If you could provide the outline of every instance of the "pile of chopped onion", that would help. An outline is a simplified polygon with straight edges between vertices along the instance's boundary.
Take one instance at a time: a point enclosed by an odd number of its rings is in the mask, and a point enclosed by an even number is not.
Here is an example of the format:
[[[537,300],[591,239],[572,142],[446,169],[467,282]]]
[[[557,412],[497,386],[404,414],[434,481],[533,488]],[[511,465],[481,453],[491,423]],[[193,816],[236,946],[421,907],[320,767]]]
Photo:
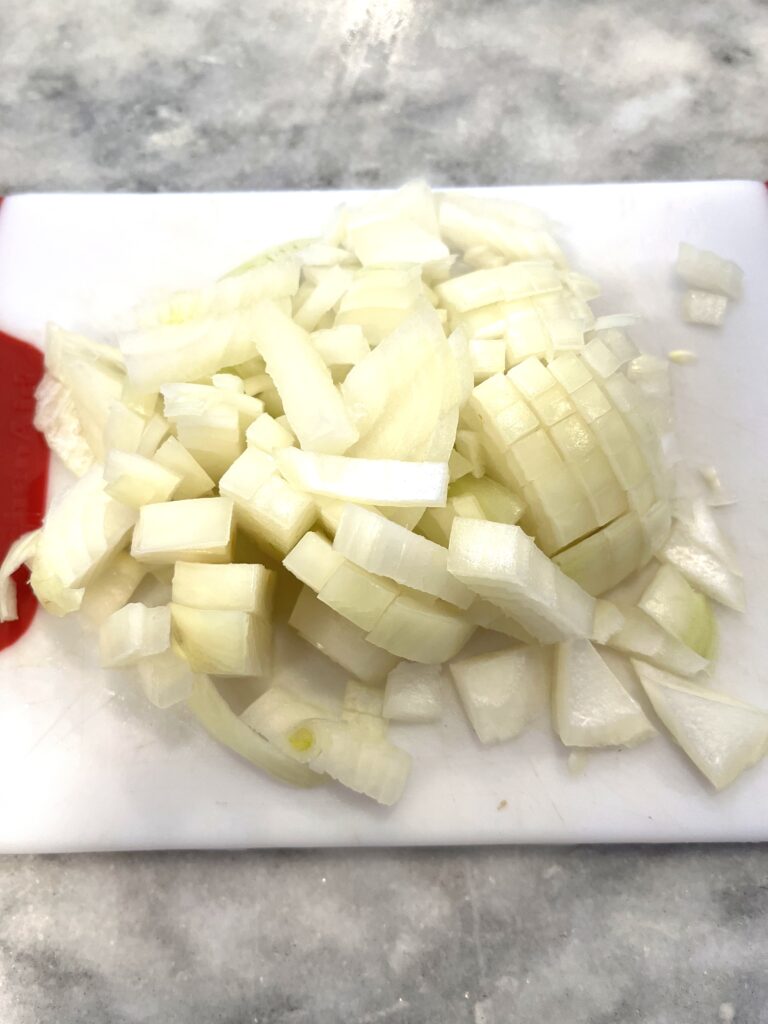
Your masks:
[[[743,579],[705,501],[673,502],[668,362],[640,352],[628,333],[637,318],[621,312],[594,316],[600,285],[568,266],[543,213],[501,200],[435,193],[419,182],[337,214],[324,236],[273,249],[200,290],[180,292],[141,306],[116,349],[53,325],[49,331],[45,376],[39,388],[37,426],[77,480],[51,504],[42,529],[17,541],[0,568],[0,617],[16,617],[13,573],[26,562],[39,603],[55,616],[81,611],[85,625],[97,630],[104,667],[134,667],[148,699],[160,709],[185,704],[214,738],[282,781],[305,786],[333,779],[384,804],[395,803],[406,785],[413,759],[389,739],[389,724],[437,722],[452,680],[472,729],[483,744],[511,741],[550,709],[553,728],[566,750],[636,745],[664,729],[715,786],[727,785],[768,749],[768,713],[703,687],[718,644],[712,601],[743,610]],[[343,701],[304,699],[273,666],[273,630],[292,630],[349,676]],[[736,265],[683,244],[677,270],[693,290],[685,301],[690,318],[714,324],[741,288]],[[611,599],[611,591],[656,558],[657,567],[636,605]],[[626,654],[648,699],[642,704],[602,657],[601,647]],[[262,694],[239,714],[224,695],[254,676]]]

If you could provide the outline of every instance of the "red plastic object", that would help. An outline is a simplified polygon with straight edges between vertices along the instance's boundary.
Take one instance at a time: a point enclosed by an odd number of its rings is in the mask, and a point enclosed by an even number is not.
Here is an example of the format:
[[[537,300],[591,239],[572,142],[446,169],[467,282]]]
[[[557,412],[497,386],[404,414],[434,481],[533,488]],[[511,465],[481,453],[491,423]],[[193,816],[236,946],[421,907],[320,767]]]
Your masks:
[[[39,526],[44,515],[48,476],[49,452],[44,438],[33,426],[35,403],[34,393],[43,373],[43,353],[31,345],[0,332],[0,476],[0,562],[13,541],[20,535]],[[18,620],[0,624],[0,650],[9,647],[29,629],[38,604],[28,584],[29,574],[25,566],[14,575],[17,589]]]

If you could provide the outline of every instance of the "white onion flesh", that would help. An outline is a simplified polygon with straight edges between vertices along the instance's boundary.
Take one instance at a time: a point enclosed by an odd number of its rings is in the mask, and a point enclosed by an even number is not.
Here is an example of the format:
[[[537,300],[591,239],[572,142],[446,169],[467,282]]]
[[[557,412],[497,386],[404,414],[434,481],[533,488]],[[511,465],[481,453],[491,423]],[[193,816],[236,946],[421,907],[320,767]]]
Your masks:
[[[101,623],[99,638],[102,667],[123,667],[137,662],[143,658],[163,653],[171,647],[171,616],[169,606],[148,607],[140,603],[126,604]]]
[[[88,583],[85,588],[80,610],[86,621],[94,626],[99,626],[110,616],[126,605],[146,575],[148,567],[134,559],[124,551],[118,551]]]
[[[296,760],[296,754],[289,740],[290,735],[300,724],[309,719],[319,719],[327,716],[323,709],[290,693],[282,688],[272,686],[254,702],[247,707],[240,716],[241,721],[262,736],[288,757]]]
[[[36,403],[34,421],[35,428],[43,434],[49,447],[62,461],[67,468],[77,477],[83,476],[94,464],[94,456],[83,431],[75,403],[70,392],[66,386],[46,372],[35,392]]]
[[[168,501],[175,493],[182,481],[181,475],[141,455],[115,450],[108,453],[104,466],[105,492],[116,500],[131,507],[138,508],[146,504]]]
[[[15,540],[10,546],[0,567],[0,623],[16,620],[18,616],[15,584],[12,578],[13,574],[23,565],[33,559],[38,546],[39,530],[27,532]]]
[[[301,592],[288,622],[301,637],[321,651],[328,657],[363,682],[375,684],[383,681],[399,659],[368,642],[363,631],[319,601],[312,591],[305,587]]]
[[[366,795],[384,805],[390,805],[396,802],[402,794],[411,768],[411,758],[407,753],[384,740],[375,742],[355,728],[354,724],[323,719],[311,719],[298,726],[291,735],[290,742],[301,758],[313,771],[327,774],[352,790]]]
[[[39,536],[31,571],[30,583],[40,603],[53,614],[64,615],[79,608],[83,598],[83,588],[110,557],[124,545],[136,520],[136,511],[116,502],[104,492],[104,482],[98,469],[94,468],[58,497],[49,509]]]
[[[283,565],[290,573],[316,593],[320,591],[344,562],[344,557],[333,549],[332,544],[319,533],[310,532],[305,534],[283,560]]]
[[[607,646],[675,673],[685,676],[693,676],[707,669],[709,665],[708,660],[695,652],[663,629],[640,609],[631,607],[621,607],[624,623],[621,629],[611,635],[606,642]]]
[[[242,611],[266,619],[270,618],[275,584],[275,573],[259,564],[213,564],[177,561],[174,567],[172,583],[172,602],[192,608]]]
[[[722,789],[731,784],[742,772],[756,763],[768,753],[768,712],[732,697],[694,685],[690,682],[641,662],[633,663],[646,693],[659,717],[675,740],[715,788]]]
[[[294,785],[305,787],[317,785],[323,781],[322,776],[308,769],[283,753],[234,714],[211,680],[204,677],[198,677],[187,703],[191,711],[202,725],[217,741],[276,778]]]
[[[131,555],[139,561],[151,564],[161,564],[182,560],[208,562],[227,562],[230,556],[233,525],[233,504],[227,497],[190,499],[142,506],[132,540]]]
[[[659,716],[705,774],[720,787],[766,752],[764,713],[658,673],[650,664],[688,677],[709,668],[717,633],[708,598],[743,610],[745,582],[704,500],[681,491],[671,412],[670,363],[690,361],[688,350],[671,350],[666,360],[641,352],[627,332],[638,318],[622,313],[596,317],[590,305],[600,294],[600,283],[569,266],[543,215],[518,204],[460,193],[437,196],[421,181],[356,206],[342,207],[324,235],[272,247],[213,283],[141,305],[116,348],[52,325],[47,330],[46,374],[37,391],[36,424],[79,482],[52,505],[40,534],[12,548],[0,570],[0,619],[15,615],[12,573],[27,560],[36,597],[57,616],[79,609],[99,633],[105,664],[135,666],[147,699],[161,709],[185,701],[217,739],[285,780],[311,785],[325,773],[387,805],[400,797],[411,760],[387,741],[388,721],[435,721],[441,712],[443,664],[457,657],[477,628],[498,634],[478,638],[478,649],[505,636],[524,646],[454,662],[453,673],[468,717],[482,743],[516,737],[548,702],[552,644],[560,644],[552,723],[568,746],[632,745],[653,732],[641,709],[622,687],[621,651],[633,657]],[[318,670],[309,701],[295,698],[294,662],[271,669],[273,593],[279,577],[277,615],[283,614],[295,586],[302,585],[288,622],[293,631],[350,674],[344,695],[323,693]],[[677,270],[690,289],[683,308],[693,322],[719,324],[743,285],[737,265],[683,243]],[[633,575],[656,556],[663,565],[653,579]],[[726,502],[712,469],[710,505]],[[205,674],[241,677],[216,689]],[[276,574],[260,564],[265,554],[283,561]],[[609,668],[590,642],[608,645]],[[264,693],[239,719],[234,712]],[[610,600],[594,598],[621,584]]]
[[[179,476],[179,482],[174,492],[174,497],[178,499],[186,499],[202,497],[210,494],[215,486],[214,480],[209,476],[198,462],[176,437],[170,436],[162,443],[153,456],[153,461],[158,465]]]
[[[272,304],[264,303],[255,308],[254,336],[259,353],[265,360],[268,372],[275,384],[291,426],[302,447],[311,451],[335,454],[343,453],[357,440],[358,434],[347,412],[344,402],[334,384],[329,370],[314,347],[308,334]]]
[[[236,676],[263,676],[269,672],[271,657],[271,628],[267,622],[244,611],[192,608],[173,603],[170,607],[174,636],[184,656],[193,672],[211,675]]]
[[[724,296],[713,292],[698,290],[690,290],[684,294],[682,306],[683,318],[690,323],[719,327],[723,324],[728,303],[728,299]]]
[[[166,709],[182,703],[192,695],[195,684],[195,677],[185,660],[172,643],[168,650],[141,659],[136,666],[143,692],[152,705],[160,709]]]
[[[554,727],[565,746],[580,747],[633,746],[649,738],[654,734],[654,730],[638,703],[631,696],[588,640],[573,641],[559,644],[557,649],[553,713]]]
[[[443,710],[443,693],[444,683],[441,666],[427,666],[409,662],[402,662],[388,674],[383,697],[382,714],[385,719],[411,723],[435,722],[441,718]]]
[[[369,505],[406,507],[415,506],[443,506],[447,499],[448,471],[447,462],[427,462],[417,463],[357,458],[313,453],[291,448],[279,450],[276,455],[277,465],[287,481],[297,488],[309,493]]]
[[[400,658],[426,664],[443,663],[458,654],[475,631],[475,625],[451,606],[440,602],[431,603],[406,594],[401,594],[391,602],[367,635],[369,642]]]
[[[388,720],[383,717],[384,693],[381,688],[359,683],[357,680],[351,679],[346,683],[342,704],[341,720],[351,726],[360,734],[373,741],[385,740],[388,730]]]
[[[312,500],[288,483],[278,474],[275,459],[255,447],[250,447],[231,464],[219,483],[220,494],[229,498],[234,503],[237,522],[242,529],[250,534],[271,553],[282,555],[293,547],[314,522],[317,511]]]
[[[640,598],[637,606],[666,631],[707,660],[711,660],[715,652],[717,640],[716,625],[711,607],[705,595],[696,592],[672,565],[664,565],[659,570]]]
[[[447,570],[480,595],[498,606],[544,643],[575,637],[588,637],[592,635],[594,612],[594,600],[555,566],[517,526],[457,518],[452,525]]]
[[[742,290],[743,272],[735,263],[706,250],[699,249],[687,243],[680,242],[678,256],[675,268],[678,275],[684,282],[693,288],[720,293],[732,299],[740,298]]]
[[[452,662],[449,667],[467,716],[479,740],[485,744],[499,743],[516,737],[538,716],[547,709],[549,702],[551,671],[551,655],[545,648],[523,647],[489,654],[483,654]]]
[[[348,503],[343,510],[333,543],[334,550],[369,572],[388,577],[403,585],[423,592],[465,609],[473,602],[474,594],[449,574],[447,567],[448,554],[445,549],[366,509]]]

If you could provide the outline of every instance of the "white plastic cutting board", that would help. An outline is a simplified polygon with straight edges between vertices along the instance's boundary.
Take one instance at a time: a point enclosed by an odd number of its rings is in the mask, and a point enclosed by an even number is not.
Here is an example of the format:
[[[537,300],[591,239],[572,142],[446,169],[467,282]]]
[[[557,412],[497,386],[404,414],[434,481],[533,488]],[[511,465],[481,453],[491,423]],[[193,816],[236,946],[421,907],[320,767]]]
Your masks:
[[[393,728],[394,739],[412,752],[415,766],[404,798],[394,809],[381,809],[334,786],[306,792],[274,783],[207,738],[187,718],[147,708],[128,677],[108,676],[93,666],[93,638],[82,635],[76,622],[39,616],[18,646],[0,654],[0,852],[115,849],[527,842],[768,840],[768,760],[724,793],[715,795],[662,736],[634,751],[595,753],[581,776],[569,775],[566,755],[542,725],[514,743],[482,749],[454,706],[439,727]],[[634,335],[650,351],[692,347],[701,355],[698,365],[673,368],[682,449],[695,463],[715,465],[740,503],[719,513],[738,548],[745,570],[750,611],[743,617],[720,610],[721,654],[714,685],[768,707],[768,401],[768,301],[768,193],[756,182],[509,188],[494,191],[540,206],[554,218],[576,265],[604,283],[599,312],[640,312],[646,320]],[[319,231],[336,204],[353,196],[339,193],[207,195],[19,196],[7,200],[0,211],[0,329],[39,344],[47,320],[107,337],[123,311],[153,290],[201,285],[268,245]],[[723,331],[685,326],[679,314],[681,290],[670,269],[681,238],[736,259],[746,272],[745,298],[731,307]]]

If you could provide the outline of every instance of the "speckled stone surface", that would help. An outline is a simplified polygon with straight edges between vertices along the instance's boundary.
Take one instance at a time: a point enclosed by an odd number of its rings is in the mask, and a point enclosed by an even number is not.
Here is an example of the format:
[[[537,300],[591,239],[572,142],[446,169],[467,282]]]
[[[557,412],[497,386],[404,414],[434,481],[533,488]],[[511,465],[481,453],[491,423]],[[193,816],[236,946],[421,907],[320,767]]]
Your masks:
[[[652,0],[504,2],[453,0],[218,0],[5,0],[0,19],[0,190],[287,188],[392,185],[417,174],[448,184],[767,176],[768,8],[763,0],[671,4]],[[191,854],[0,859],[0,1024],[423,1024],[687,1024],[768,1022],[768,850],[762,847]]]

